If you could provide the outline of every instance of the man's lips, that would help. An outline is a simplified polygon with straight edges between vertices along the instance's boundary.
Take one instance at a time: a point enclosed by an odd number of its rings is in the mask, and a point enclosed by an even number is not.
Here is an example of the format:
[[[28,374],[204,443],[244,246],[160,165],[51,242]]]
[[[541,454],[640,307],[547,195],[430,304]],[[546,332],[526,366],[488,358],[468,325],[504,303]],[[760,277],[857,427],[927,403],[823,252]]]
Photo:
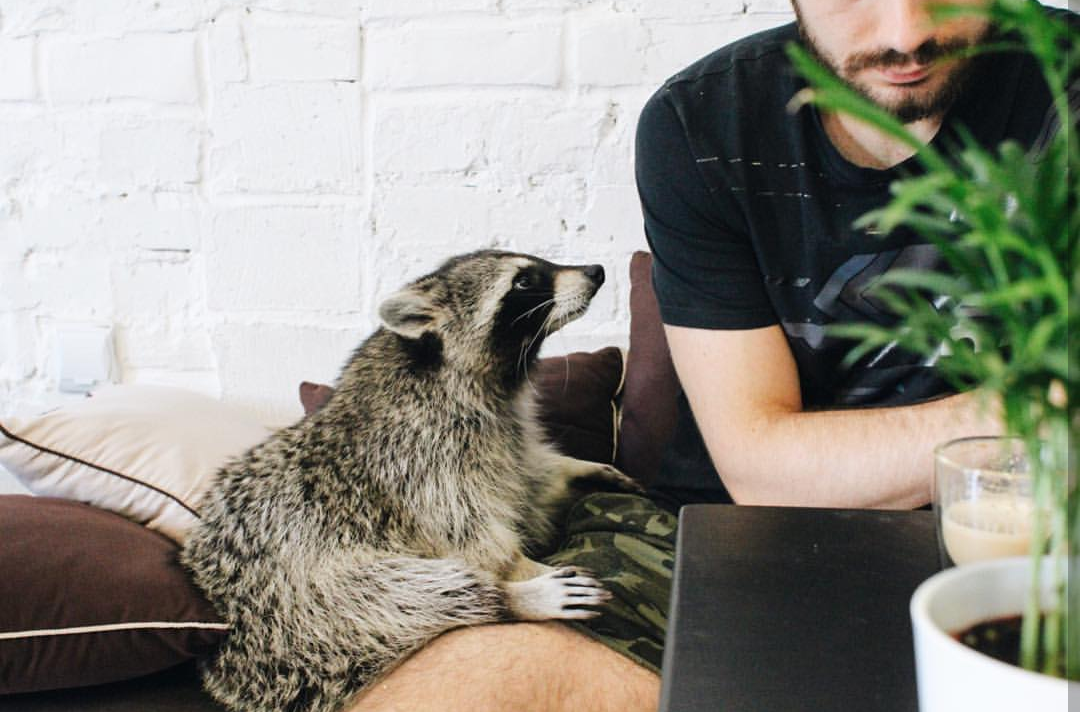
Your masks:
[[[890,83],[900,85],[917,83],[922,81],[930,74],[930,67],[923,67],[915,67],[893,68],[885,67],[878,70],[885,80]]]

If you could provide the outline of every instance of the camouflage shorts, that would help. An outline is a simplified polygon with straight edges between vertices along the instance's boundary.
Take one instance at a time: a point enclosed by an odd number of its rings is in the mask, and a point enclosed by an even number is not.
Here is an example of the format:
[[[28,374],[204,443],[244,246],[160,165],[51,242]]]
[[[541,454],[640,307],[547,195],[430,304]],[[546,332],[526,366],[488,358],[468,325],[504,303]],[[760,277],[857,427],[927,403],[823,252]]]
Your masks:
[[[615,597],[603,606],[601,615],[590,620],[569,623],[575,628],[659,674],[667,621],[668,604],[674,563],[677,517],[646,498],[630,494],[598,493],[584,497],[570,510],[564,540],[558,550],[543,561],[551,565],[583,567],[591,571]]]

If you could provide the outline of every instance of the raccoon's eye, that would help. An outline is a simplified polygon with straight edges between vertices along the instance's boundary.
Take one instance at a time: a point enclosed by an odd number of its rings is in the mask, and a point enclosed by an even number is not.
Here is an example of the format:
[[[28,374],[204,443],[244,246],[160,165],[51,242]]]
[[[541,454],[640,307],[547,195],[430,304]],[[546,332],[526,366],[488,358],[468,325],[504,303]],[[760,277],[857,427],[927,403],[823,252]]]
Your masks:
[[[521,273],[515,277],[513,284],[513,288],[517,290],[527,290],[534,286],[533,279],[526,273]]]

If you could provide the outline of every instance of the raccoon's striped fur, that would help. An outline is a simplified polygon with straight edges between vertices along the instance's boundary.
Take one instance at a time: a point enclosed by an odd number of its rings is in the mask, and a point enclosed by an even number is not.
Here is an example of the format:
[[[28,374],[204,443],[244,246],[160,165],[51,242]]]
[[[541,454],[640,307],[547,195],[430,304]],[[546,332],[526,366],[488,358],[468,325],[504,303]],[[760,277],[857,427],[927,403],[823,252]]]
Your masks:
[[[584,571],[546,568],[525,558],[529,546],[550,537],[553,513],[565,502],[574,477],[606,479],[616,486],[635,487],[613,468],[563,457],[544,442],[535,420],[527,373],[545,336],[582,313],[604,279],[601,267],[563,267],[526,255],[487,251],[456,257],[386,300],[379,309],[383,325],[354,352],[339,378],[335,392],[322,409],[272,437],[220,471],[181,556],[195,580],[232,628],[221,650],[204,665],[204,685],[216,699],[238,712],[329,712],[405,657],[443,631],[459,626],[503,620],[588,617],[609,595]]]

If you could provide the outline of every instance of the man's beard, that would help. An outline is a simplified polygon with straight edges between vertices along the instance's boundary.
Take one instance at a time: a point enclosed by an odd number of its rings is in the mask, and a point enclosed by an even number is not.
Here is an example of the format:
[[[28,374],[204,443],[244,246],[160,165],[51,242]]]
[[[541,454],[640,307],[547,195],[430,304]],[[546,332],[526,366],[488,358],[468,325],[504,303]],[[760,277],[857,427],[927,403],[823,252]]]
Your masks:
[[[807,31],[798,11],[798,4],[794,2],[799,32],[805,46],[818,62],[829,69],[852,89],[871,102],[892,114],[905,125],[924,119],[942,117],[961,95],[974,68],[976,58],[960,59],[940,85],[928,92],[912,91],[908,97],[890,101],[875,96],[871,87],[854,79],[857,72],[869,68],[883,68],[915,65],[924,66],[954,57],[960,53],[985,41],[990,33],[989,28],[974,39],[955,38],[942,43],[932,38],[910,53],[903,53],[890,48],[850,55],[841,67],[836,60],[825,53]]]

